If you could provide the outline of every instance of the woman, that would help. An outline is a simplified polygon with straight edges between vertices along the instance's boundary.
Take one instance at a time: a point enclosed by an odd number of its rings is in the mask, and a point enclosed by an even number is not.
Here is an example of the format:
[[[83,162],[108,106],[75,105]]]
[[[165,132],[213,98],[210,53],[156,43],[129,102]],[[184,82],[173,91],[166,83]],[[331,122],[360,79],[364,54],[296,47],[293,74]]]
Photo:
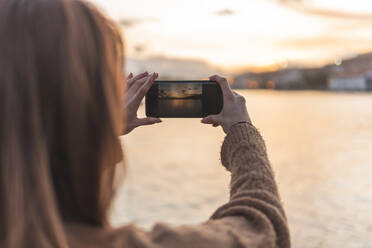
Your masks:
[[[145,94],[158,75],[145,73],[135,77],[131,74],[126,81],[123,76],[123,47],[121,37],[117,27],[90,4],[76,0],[0,0],[0,114],[3,118],[0,125],[0,247],[12,248],[27,247],[251,247],[290,247],[290,242],[286,219],[279,197],[262,138],[250,121],[243,98],[231,90],[226,80],[218,76],[210,77],[222,86],[224,97],[224,108],[220,115],[204,118],[201,122],[216,126],[221,125],[227,136],[222,147],[221,156],[223,165],[232,173],[230,201],[218,209],[207,222],[196,226],[171,227],[164,224],[158,224],[148,233],[131,225],[116,229],[109,226],[107,215],[115,191],[117,163],[123,159],[118,136],[128,133],[137,127],[160,122],[157,118],[137,119],[137,109]],[[124,89],[126,93],[122,102]]]

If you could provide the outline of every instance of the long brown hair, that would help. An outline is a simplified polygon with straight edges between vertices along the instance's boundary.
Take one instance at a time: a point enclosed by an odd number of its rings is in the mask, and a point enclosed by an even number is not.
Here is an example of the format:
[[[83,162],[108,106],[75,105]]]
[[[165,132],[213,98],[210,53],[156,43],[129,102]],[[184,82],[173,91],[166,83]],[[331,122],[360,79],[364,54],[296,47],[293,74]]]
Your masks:
[[[83,1],[75,0],[0,0],[0,194],[0,247],[68,247],[63,226],[63,222],[75,222],[102,227],[107,224],[107,213],[115,189],[114,180],[116,164],[121,157],[121,151],[118,137],[123,129],[122,96],[124,86],[123,67],[123,46],[119,29],[93,6]]]

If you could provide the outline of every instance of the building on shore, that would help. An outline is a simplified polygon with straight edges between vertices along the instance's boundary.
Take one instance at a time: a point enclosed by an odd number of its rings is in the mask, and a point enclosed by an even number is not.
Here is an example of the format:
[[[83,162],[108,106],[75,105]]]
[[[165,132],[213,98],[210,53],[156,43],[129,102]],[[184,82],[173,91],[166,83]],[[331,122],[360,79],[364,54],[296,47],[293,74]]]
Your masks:
[[[328,81],[328,88],[329,90],[338,91],[363,91],[367,90],[367,81],[365,76],[363,75],[341,75],[339,76],[331,76]]]
[[[368,91],[372,91],[372,72],[370,73],[366,76],[366,90]]]
[[[343,61],[341,65],[335,66],[329,68],[328,83],[328,90],[345,91],[363,91],[372,90],[372,53],[361,55],[354,58]]]
[[[372,91],[372,71],[368,70],[370,71],[364,71],[355,73],[345,72],[346,71],[342,72],[335,73],[328,78],[328,88],[329,90],[340,91]]]

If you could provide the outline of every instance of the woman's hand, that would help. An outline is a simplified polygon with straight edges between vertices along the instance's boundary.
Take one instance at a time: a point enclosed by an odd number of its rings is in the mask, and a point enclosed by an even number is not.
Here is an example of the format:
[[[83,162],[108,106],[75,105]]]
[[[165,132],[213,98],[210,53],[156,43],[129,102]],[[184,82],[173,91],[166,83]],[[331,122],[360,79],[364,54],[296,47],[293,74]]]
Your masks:
[[[228,81],[224,78],[217,75],[210,77],[209,79],[218,83],[222,89],[223,97],[223,108],[220,114],[216,115],[211,115],[206,117],[202,119],[202,123],[207,124],[211,124],[215,127],[221,125],[225,133],[228,133],[232,126],[233,125],[239,122],[247,122],[251,123],[250,117],[249,117],[245,103],[245,98],[232,90],[229,85]]]
[[[133,77],[132,73],[129,74],[127,81],[127,88],[125,94],[124,105],[126,116],[126,122],[125,127],[124,134],[128,134],[134,129],[140,126],[147,125],[151,125],[162,121],[158,118],[153,118],[149,117],[145,118],[137,118],[137,112],[139,108],[141,102],[153,83],[158,77],[158,73],[153,73],[150,75],[146,72]]]

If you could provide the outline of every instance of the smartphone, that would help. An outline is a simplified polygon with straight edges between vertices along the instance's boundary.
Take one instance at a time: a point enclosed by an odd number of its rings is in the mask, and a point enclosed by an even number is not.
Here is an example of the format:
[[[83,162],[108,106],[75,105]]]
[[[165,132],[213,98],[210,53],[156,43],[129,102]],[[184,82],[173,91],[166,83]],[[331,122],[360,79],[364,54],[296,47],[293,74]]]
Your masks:
[[[221,112],[223,105],[223,97],[221,88],[216,82],[208,81],[155,81],[146,95],[146,115],[149,117],[174,118],[199,118],[217,114]]]

